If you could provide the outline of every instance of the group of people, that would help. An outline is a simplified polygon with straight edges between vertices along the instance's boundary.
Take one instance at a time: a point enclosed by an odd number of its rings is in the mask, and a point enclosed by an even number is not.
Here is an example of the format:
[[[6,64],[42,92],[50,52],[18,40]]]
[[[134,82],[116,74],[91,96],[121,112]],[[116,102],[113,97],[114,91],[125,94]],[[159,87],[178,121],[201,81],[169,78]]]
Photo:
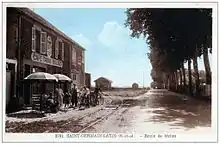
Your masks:
[[[78,107],[79,109],[87,107],[94,106],[98,104],[99,104],[100,99],[102,100],[101,94],[103,94],[100,89],[99,87],[96,87],[94,91],[92,91],[88,88],[85,86],[80,89],[77,89],[76,85],[74,83],[73,86],[71,89],[72,90],[66,90],[64,93],[63,90],[60,88],[56,88],[55,99],[56,97],[55,101],[57,105],[55,106],[59,109],[67,109],[71,107],[73,108],[77,108]],[[51,93],[49,97],[52,97],[52,93]]]

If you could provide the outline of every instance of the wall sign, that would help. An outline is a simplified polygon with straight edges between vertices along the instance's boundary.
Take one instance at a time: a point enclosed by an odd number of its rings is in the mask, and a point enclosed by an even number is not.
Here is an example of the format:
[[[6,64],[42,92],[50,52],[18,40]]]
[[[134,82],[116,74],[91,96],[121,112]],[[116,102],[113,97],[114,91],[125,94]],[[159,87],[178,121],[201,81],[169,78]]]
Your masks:
[[[34,51],[31,55],[31,59],[34,61],[41,63],[42,63],[54,66],[61,67],[62,69],[63,65],[63,62],[60,60],[58,60],[51,58],[48,57],[35,52]]]

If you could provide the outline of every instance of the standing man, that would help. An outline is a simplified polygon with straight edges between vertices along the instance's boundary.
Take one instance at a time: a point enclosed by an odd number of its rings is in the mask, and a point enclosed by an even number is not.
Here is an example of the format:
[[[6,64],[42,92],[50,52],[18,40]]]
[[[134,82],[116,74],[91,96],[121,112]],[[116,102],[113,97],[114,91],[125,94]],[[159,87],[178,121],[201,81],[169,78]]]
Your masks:
[[[64,95],[61,89],[56,88],[55,92],[56,90],[56,92],[58,104],[58,108],[61,109],[63,105],[63,97]]]
[[[96,88],[95,86],[94,95],[95,93],[95,98],[98,104],[99,104],[99,95],[100,97],[102,93],[103,94],[99,86],[97,86]]]
[[[72,105],[74,108],[74,104],[76,108],[78,103],[77,91],[76,86],[77,85],[73,84],[73,87],[71,91],[72,93],[72,98],[71,99]]]

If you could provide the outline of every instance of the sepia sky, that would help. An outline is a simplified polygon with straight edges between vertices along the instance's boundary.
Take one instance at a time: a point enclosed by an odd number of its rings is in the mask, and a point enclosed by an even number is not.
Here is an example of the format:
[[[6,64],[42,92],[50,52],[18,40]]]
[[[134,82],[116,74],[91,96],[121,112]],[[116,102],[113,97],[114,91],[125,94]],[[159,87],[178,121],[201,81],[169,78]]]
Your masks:
[[[129,35],[129,29],[124,27],[124,23],[126,18],[125,9],[115,8],[104,8],[106,9],[98,8],[99,9],[89,8],[36,8],[33,10],[51,23],[56,27],[81,45],[86,48],[85,57],[86,68],[86,72],[91,73],[91,84],[94,85],[93,81],[97,78],[102,76],[112,80],[113,82],[113,86],[131,86],[133,82],[137,82],[141,86],[144,84],[149,87],[151,80],[152,82],[150,74],[152,68],[149,60],[146,54],[148,52],[148,47],[145,40],[143,38],[137,39],[131,39]],[[204,69],[203,61],[199,59],[199,69]]]

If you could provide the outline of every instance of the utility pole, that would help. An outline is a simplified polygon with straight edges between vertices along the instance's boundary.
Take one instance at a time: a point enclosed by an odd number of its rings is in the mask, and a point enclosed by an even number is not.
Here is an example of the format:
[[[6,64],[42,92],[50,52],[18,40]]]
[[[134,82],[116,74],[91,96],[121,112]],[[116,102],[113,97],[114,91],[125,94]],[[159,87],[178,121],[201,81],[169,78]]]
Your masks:
[[[143,73],[143,89],[144,87],[144,71]]]

